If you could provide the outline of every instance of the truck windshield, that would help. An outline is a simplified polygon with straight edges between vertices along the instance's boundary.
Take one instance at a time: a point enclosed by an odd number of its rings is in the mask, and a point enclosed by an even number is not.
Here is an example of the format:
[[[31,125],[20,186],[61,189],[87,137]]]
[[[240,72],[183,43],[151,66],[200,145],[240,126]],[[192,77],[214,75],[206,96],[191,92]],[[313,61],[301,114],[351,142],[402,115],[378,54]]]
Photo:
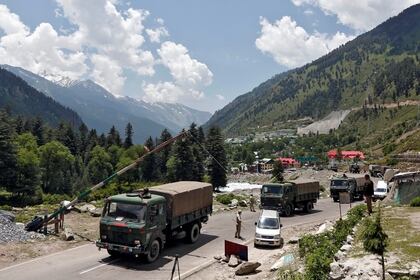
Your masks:
[[[144,222],[145,220],[145,213],[147,208],[146,205],[141,205],[129,204],[118,202],[108,202],[106,209],[105,216],[112,217],[118,219],[125,219],[134,220],[138,222]]]
[[[274,218],[261,217],[258,223],[258,228],[265,229],[279,229],[279,223],[278,219]]]
[[[348,186],[348,181],[344,180],[332,180],[331,182],[331,186],[341,187],[344,186],[342,187]]]
[[[263,186],[262,188],[262,192],[263,194],[267,194],[282,195],[283,193],[283,188],[280,186]]]

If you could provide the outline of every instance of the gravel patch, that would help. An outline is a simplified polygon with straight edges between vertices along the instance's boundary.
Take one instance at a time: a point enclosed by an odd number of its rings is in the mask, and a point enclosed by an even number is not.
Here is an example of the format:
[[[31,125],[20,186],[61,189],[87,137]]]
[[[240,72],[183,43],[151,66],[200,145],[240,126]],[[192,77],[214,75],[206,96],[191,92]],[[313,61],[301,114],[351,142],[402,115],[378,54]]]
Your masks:
[[[25,231],[24,226],[23,224],[16,224],[9,219],[3,216],[0,216],[0,243],[14,242],[25,241],[32,239],[43,239],[46,237],[42,234],[41,234],[33,232],[29,232]]]

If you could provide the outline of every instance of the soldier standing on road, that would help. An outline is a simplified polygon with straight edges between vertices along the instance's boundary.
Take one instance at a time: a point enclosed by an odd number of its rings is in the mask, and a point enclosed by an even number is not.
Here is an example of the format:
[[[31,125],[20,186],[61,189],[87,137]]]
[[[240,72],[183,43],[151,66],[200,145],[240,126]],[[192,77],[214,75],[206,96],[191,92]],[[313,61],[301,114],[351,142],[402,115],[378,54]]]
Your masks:
[[[236,216],[236,227],[235,238],[237,238],[242,239],[241,234],[240,236],[241,232],[241,225],[242,221],[241,214],[241,210],[239,209]]]
[[[372,213],[372,197],[374,193],[374,187],[373,183],[370,179],[370,177],[367,173],[364,177],[366,181],[365,180],[364,191],[365,200],[366,202],[369,215]]]
[[[253,195],[252,193],[250,196],[250,210],[251,212],[255,212],[255,205],[256,201],[254,196]]]

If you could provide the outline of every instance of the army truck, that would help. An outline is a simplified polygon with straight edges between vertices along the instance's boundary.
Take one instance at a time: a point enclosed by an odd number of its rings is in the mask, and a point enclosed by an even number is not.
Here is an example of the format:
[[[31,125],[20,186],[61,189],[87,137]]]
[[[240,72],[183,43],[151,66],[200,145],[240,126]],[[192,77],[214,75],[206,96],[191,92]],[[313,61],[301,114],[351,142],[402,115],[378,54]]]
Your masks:
[[[316,203],[319,196],[320,186],[318,181],[304,180],[298,180],[276,184],[264,184],[261,189],[261,207],[264,209],[269,209],[276,210],[286,216],[292,215],[295,209],[298,208],[302,209],[309,214],[313,208],[313,204]]]
[[[339,201],[339,192],[348,192],[350,195],[350,201],[354,201],[355,198],[361,199],[363,197],[363,193],[365,181],[364,176],[355,174],[349,175],[344,174],[340,177],[335,177],[330,180],[330,194],[334,202]]]
[[[129,254],[137,256],[144,256],[147,262],[154,262],[168,240],[185,238],[191,244],[198,240],[202,224],[207,221],[212,212],[213,190],[211,185],[207,183],[188,181],[182,181],[153,187],[142,191],[112,196],[107,199],[100,222],[100,238],[95,245],[100,249],[106,249],[111,256],[115,256],[123,254]]]

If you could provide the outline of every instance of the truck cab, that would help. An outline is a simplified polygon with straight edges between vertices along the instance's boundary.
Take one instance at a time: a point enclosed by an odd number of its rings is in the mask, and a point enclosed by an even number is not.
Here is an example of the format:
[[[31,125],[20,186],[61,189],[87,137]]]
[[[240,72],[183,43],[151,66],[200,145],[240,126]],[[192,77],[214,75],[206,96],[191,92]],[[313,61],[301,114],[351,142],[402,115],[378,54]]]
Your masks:
[[[100,222],[100,238],[96,244],[99,248],[107,249],[108,253],[112,256],[123,254],[146,255],[147,261],[151,262],[155,260],[159,254],[159,251],[163,248],[166,241],[165,231],[166,225],[166,213],[165,209],[166,201],[164,197],[151,194],[142,197],[139,193],[133,193],[131,194],[123,194],[112,196],[107,199]]]
[[[357,198],[361,198],[363,194],[363,189],[364,181],[363,177],[349,177],[344,175],[341,177],[336,177],[331,179],[330,184],[330,194],[334,202],[340,201],[339,200],[339,193],[342,192],[348,192],[350,195],[350,200],[353,201],[357,196]]]

